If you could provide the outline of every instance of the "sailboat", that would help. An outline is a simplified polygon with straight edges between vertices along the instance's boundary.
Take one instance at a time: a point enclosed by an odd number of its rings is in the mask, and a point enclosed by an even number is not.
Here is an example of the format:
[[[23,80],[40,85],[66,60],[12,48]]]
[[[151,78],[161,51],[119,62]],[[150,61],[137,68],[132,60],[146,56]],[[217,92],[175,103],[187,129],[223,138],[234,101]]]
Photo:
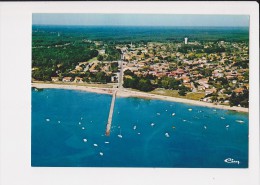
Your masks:
[[[120,130],[120,134],[117,135],[119,136],[117,137],[122,138],[121,132],[121,128],[119,126]]]

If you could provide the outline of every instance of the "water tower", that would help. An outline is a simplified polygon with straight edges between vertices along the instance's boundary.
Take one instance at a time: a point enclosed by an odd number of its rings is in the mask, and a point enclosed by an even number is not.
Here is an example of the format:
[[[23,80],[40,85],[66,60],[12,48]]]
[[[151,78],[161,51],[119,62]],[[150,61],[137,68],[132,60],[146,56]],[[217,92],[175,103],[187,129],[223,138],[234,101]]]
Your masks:
[[[186,36],[184,39],[184,43],[187,44],[188,44],[188,38]]]

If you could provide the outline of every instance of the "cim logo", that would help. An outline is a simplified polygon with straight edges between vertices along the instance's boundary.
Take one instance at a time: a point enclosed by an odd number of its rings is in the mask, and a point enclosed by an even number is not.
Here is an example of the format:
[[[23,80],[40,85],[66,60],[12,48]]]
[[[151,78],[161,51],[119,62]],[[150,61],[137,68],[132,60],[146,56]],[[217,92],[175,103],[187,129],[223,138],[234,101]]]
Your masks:
[[[237,161],[231,158],[228,158],[223,161],[230,164],[238,164],[239,166],[240,162],[241,161]]]

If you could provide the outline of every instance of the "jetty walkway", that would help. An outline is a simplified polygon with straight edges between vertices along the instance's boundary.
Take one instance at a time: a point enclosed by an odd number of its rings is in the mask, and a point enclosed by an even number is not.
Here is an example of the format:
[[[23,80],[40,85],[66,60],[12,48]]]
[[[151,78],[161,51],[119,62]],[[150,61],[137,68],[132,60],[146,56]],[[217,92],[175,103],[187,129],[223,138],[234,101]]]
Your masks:
[[[111,103],[109,115],[107,124],[106,129],[106,136],[109,136],[110,135],[110,131],[112,122],[114,107],[116,96],[117,91],[116,89],[113,93],[113,95]]]

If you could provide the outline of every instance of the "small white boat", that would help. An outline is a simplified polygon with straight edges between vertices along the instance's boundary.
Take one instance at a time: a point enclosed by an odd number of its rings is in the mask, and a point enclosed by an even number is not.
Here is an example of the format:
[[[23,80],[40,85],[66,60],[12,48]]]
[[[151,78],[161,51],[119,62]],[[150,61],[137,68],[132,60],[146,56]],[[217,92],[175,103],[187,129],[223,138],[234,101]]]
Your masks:
[[[102,156],[104,155],[102,152],[98,153]]]
[[[236,120],[236,122],[240,123],[244,123],[244,121],[240,120]]]
[[[192,109],[190,108],[187,110],[192,111]]]
[[[157,115],[160,115],[160,113],[157,113]]]
[[[97,144],[93,144],[93,146],[97,147],[98,145]]]
[[[49,120],[51,119],[46,119],[47,122],[51,121]]]
[[[135,126],[133,128],[135,131],[137,127]]]
[[[82,130],[85,130],[85,127],[82,127]]]
[[[212,110],[215,112],[216,110],[217,109]]]
[[[169,110],[166,109],[165,111],[167,112]]]
[[[141,132],[137,133],[139,135],[142,133],[139,133]]]
[[[120,138],[124,137],[121,135],[121,129],[120,129],[120,133],[118,135],[119,139]],[[119,129],[120,127],[121,126],[118,127]]]
[[[165,133],[166,138],[167,137],[170,137],[168,133]]]
[[[81,122],[79,122],[79,125],[81,125]]]
[[[87,142],[87,138],[86,140],[84,137],[83,142]]]
[[[81,119],[82,120],[83,120],[82,116]]]
[[[152,128],[155,124],[153,123],[151,123]]]
[[[183,120],[183,122],[186,122],[188,120]]]
[[[172,116],[175,116],[175,113],[172,113]]]
[[[222,119],[226,119],[224,117],[220,117]]]
[[[204,129],[207,129],[206,125],[205,127],[204,125]]]
[[[58,123],[61,123],[61,121],[58,121]]]
[[[110,143],[106,141],[105,144],[109,144]]]
[[[229,125],[226,125],[226,128],[229,128]]]

